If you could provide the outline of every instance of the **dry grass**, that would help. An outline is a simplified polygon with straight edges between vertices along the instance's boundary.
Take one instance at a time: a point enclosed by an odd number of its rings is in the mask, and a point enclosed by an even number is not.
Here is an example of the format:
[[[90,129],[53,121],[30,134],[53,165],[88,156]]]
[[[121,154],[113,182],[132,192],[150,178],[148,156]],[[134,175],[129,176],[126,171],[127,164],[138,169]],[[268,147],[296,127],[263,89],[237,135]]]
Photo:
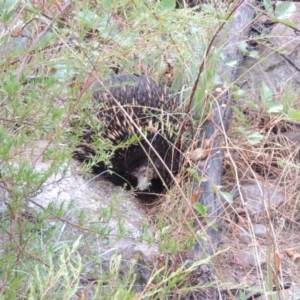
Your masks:
[[[298,122],[289,120],[283,115],[272,116],[268,114],[246,108],[243,112],[249,130],[259,131],[262,135],[260,142],[251,146],[246,138],[234,129],[241,125],[235,118],[231,125],[231,131],[227,138],[231,149],[226,149],[226,154],[224,162],[224,170],[223,183],[228,190],[235,191],[236,197],[233,204],[227,206],[224,217],[224,225],[226,229],[222,237],[221,249],[231,249],[219,258],[219,267],[225,279],[236,284],[243,282],[250,286],[262,286],[265,279],[267,287],[282,285],[293,282],[295,286],[300,284],[299,278],[300,274],[299,269],[300,238],[298,233],[300,228],[299,207],[299,137],[300,127]],[[256,197],[257,203],[262,203],[265,198],[264,209],[256,214],[249,210],[249,201]],[[263,224],[267,230],[261,237],[256,236],[254,228],[255,224]],[[253,253],[253,266],[248,264],[249,260],[244,259],[247,253]],[[248,193],[243,190],[247,185],[252,187]],[[263,256],[263,263],[258,259]]]

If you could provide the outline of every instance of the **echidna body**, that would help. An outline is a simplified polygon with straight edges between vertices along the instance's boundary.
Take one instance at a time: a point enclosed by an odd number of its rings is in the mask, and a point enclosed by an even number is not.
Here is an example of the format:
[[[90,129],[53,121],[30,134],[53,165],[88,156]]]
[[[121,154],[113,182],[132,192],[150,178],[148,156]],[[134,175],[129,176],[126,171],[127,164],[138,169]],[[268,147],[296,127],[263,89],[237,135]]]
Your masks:
[[[111,159],[111,167],[110,169],[102,161],[93,166],[93,170],[98,173],[104,173],[107,178],[116,184],[122,184],[126,182],[140,191],[161,192],[164,185],[170,185],[171,176],[168,170],[175,175],[178,171],[179,166],[180,152],[175,149],[180,124],[178,118],[174,112],[178,107],[178,97],[173,95],[166,87],[157,83],[153,80],[143,76],[130,75],[122,75],[113,77],[104,81],[103,85],[97,82],[92,87],[94,105],[101,104],[96,117],[102,125],[104,133],[102,138],[117,146],[124,144],[127,146],[116,147]],[[81,161],[88,161],[96,154],[91,145],[91,141],[96,138],[95,129],[91,128],[83,132],[82,143],[75,150],[75,157]],[[113,172],[103,172],[109,169]]]

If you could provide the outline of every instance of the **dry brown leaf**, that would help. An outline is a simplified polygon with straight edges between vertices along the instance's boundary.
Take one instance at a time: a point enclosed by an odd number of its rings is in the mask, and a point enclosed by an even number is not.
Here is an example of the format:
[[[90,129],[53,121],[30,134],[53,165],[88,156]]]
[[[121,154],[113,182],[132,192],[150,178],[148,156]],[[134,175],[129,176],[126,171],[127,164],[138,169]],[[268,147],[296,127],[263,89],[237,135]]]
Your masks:
[[[300,253],[297,253],[295,249],[296,248],[287,248],[289,249],[284,249],[283,252],[288,255],[288,256],[292,258],[293,261],[298,260],[296,259],[300,258]]]
[[[195,162],[199,160],[199,159],[203,159],[206,158],[209,152],[208,150],[204,150],[203,148],[198,148],[188,153],[188,156],[191,161]]]
[[[205,149],[209,147],[210,145],[210,139],[206,138],[204,141],[204,147]]]
[[[275,258],[274,256],[275,266],[273,272],[272,279],[274,284],[276,284],[277,280],[277,275],[278,275],[280,270],[281,260],[278,252],[275,252]]]
[[[197,193],[195,194],[193,194],[191,200],[192,204],[196,203],[197,199],[198,201],[199,194]]]
[[[20,36],[21,35],[23,30],[22,27],[18,27],[20,28],[16,28],[12,31],[11,36],[12,38],[16,38]]]
[[[293,257],[295,253],[295,249],[293,248],[287,248],[289,249],[285,249],[282,251],[290,257]]]
[[[57,0],[53,0],[53,2],[59,11],[63,10],[62,9],[60,2]]]
[[[293,256],[293,261],[294,261],[300,258],[300,253],[295,253]]]
[[[219,147],[224,148],[226,145],[225,141],[221,141],[219,144]]]

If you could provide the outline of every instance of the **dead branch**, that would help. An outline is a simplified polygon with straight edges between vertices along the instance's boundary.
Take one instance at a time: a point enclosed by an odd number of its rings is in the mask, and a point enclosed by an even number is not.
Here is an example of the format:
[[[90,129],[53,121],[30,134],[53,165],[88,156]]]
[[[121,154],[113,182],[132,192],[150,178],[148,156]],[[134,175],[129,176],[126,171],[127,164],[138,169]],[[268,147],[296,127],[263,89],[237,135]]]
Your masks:
[[[191,261],[198,259],[204,258],[217,252],[217,248],[221,235],[220,229],[218,230],[220,216],[223,210],[223,203],[217,188],[221,183],[222,165],[223,153],[219,146],[224,142],[224,136],[228,129],[231,115],[231,111],[230,107],[232,98],[231,90],[232,84],[236,78],[236,68],[227,65],[223,62],[230,58],[239,62],[243,59],[243,55],[237,46],[239,42],[246,40],[254,14],[255,5],[253,0],[242,0],[237,4],[236,9],[232,15],[233,20],[228,22],[217,35],[216,40],[227,40],[223,47],[223,55],[226,57],[219,63],[217,72],[223,82],[222,87],[222,91],[217,97],[212,99],[215,102],[211,113],[204,125],[201,140],[205,139],[209,140],[209,154],[206,159],[202,161],[198,169],[198,176],[207,178],[206,182],[195,182],[193,195],[199,195],[197,201],[206,206],[207,210],[207,215],[206,219],[198,217],[194,224],[195,234],[199,233],[203,233],[203,228],[206,227],[206,232],[207,242],[199,238],[190,251],[188,256]],[[207,282],[213,280],[212,271],[207,265],[204,265],[192,275],[191,281],[195,280],[198,284]],[[200,295],[192,295],[190,299],[208,299],[207,295],[198,294]],[[212,298],[217,299],[219,295],[215,294]]]

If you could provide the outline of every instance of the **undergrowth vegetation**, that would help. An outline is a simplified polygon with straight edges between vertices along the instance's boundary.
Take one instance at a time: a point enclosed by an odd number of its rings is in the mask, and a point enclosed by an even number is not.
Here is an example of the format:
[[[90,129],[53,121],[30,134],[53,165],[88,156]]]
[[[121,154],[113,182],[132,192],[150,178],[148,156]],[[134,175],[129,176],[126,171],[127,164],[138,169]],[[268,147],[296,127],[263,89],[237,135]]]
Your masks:
[[[101,80],[119,74],[138,74],[148,76],[169,86],[172,91],[179,94],[183,107],[189,100],[189,96],[203,60],[207,59],[193,102],[192,109],[196,137],[211,106],[209,102],[211,90],[220,82],[214,71],[219,59],[219,52],[211,53],[208,60],[205,54],[210,41],[226,18],[226,11],[207,4],[200,10],[192,9],[175,10],[175,1],[119,1],[115,0],[93,1],[82,0],[69,3],[34,1],[0,0],[0,141],[0,299],[162,299],[170,297],[178,297],[195,289],[204,290],[207,286],[189,287],[186,283],[189,274],[200,265],[213,259],[200,260],[191,265],[186,265],[176,262],[170,263],[166,257],[160,260],[153,270],[147,270],[147,284],[138,287],[136,266],[144,264],[138,255],[126,264],[126,272],[121,266],[122,256],[116,252],[108,261],[104,259],[110,250],[98,255],[96,238],[109,243],[111,232],[118,241],[129,235],[119,210],[123,200],[116,194],[108,207],[99,209],[94,217],[79,209],[70,218],[70,211],[78,204],[71,202],[56,202],[57,195],[46,206],[35,202],[31,198],[38,195],[46,182],[59,180],[68,174],[73,150],[85,120],[93,118],[86,112],[78,129],[70,128],[70,120],[75,112],[89,107],[90,95],[88,88],[92,77]],[[227,181],[224,185],[229,191],[249,170],[249,158],[256,161],[264,146],[264,132],[281,124],[274,124],[275,114],[294,121],[299,119],[297,103],[286,94],[281,106],[273,99],[271,92],[264,83],[261,88],[262,107],[247,99],[255,112],[262,110],[272,124],[263,132],[258,128],[247,130],[250,123],[239,104],[235,108],[234,130],[230,132],[230,141],[239,140],[246,144],[239,149],[229,142],[228,153],[234,148],[242,158],[237,163],[229,153],[224,164]],[[169,191],[163,205],[149,209],[155,215],[150,230],[148,220],[143,225],[138,239],[149,245],[157,243],[160,251],[171,255],[187,250],[194,244],[195,238],[190,219],[193,204],[187,203],[192,198],[189,180],[182,174],[180,190]],[[272,164],[285,175],[292,171],[294,176],[298,175],[298,161],[283,157],[281,149],[274,154]],[[100,130],[97,160],[109,162],[110,154],[105,150],[108,145],[102,142]],[[248,97],[239,88],[236,94],[237,100]],[[200,205],[195,210],[205,217],[206,208]],[[265,163],[262,158],[257,164],[257,169],[265,169]],[[106,225],[113,217],[118,220],[113,227]],[[251,155],[243,156],[249,148],[253,146]],[[292,216],[298,204],[294,203],[294,208],[289,208]],[[43,161],[48,161],[47,166],[37,167]],[[89,165],[82,172],[91,170]],[[207,239],[204,233],[199,238]],[[191,165],[190,174],[195,171]],[[194,146],[199,141],[195,137]],[[66,227],[71,229],[65,234]]]
[[[149,76],[170,86],[174,93],[180,92],[182,103],[186,101],[204,55],[208,40],[221,21],[215,18],[216,12],[206,13],[189,10],[174,10],[174,1],[151,2],[145,1],[77,1],[72,4],[14,1],[1,1],[0,78],[0,134],[1,190],[3,203],[1,212],[0,299],[85,299],[129,299],[133,297],[160,299],[169,295],[173,289],[186,279],[186,274],[200,263],[185,269],[182,267],[170,274],[166,273],[167,267],[164,263],[154,271],[142,293],[138,294],[135,267],[139,260],[128,262],[128,273],[120,277],[121,256],[117,253],[109,260],[107,270],[102,272],[103,258],[86,252],[96,253],[91,248],[96,247],[85,235],[108,241],[112,228],[103,224],[117,214],[118,240],[128,235],[122,216],[117,213],[120,199],[113,200],[109,209],[100,209],[98,217],[94,218],[80,211],[70,219],[69,211],[76,205],[72,202],[60,203],[53,195],[53,201],[46,206],[33,202],[32,197],[39,194],[49,180],[66,176],[74,147],[80,134],[70,128],[70,120],[73,114],[80,109],[84,112],[89,105],[90,95],[87,87],[91,73],[101,80],[117,74],[139,74]],[[155,221],[159,238],[150,234],[149,225],[145,225],[140,239],[150,243],[161,240],[161,250],[173,253],[188,248],[192,240],[188,244],[182,239],[170,238],[170,231],[161,216]],[[109,161],[109,155],[99,137],[98,160]],[[91,284],[82,281],[82,273],[96,272]],[[197,90],[197,100],[200,106],[208,85]],[[92,295],[85,295],[86,290],[80,287],[87,284],[92,287]],[[48,162],[47,167],[38,167],[39,162]],[[84,124],[84,119],[93,117],[86,113],[79,127]],[[195,113],[200,120],[202,112]],[[210,75],[202,80],[210,81]],[[66,237],[66,226],[70,228]]]

